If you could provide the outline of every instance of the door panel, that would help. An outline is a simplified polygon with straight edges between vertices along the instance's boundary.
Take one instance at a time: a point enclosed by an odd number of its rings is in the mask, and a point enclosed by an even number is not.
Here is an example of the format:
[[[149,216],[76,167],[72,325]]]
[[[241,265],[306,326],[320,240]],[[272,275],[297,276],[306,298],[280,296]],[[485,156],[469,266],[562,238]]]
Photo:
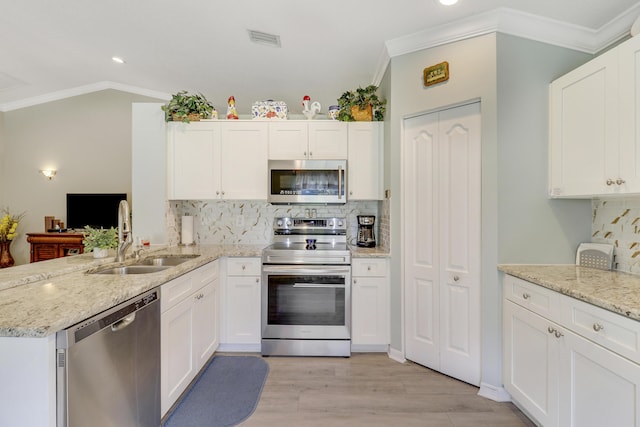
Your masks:
[[[481,161],[480,104],[476,103],[404,120],[404,225],[405,309],[405,343],[406,357],[416,362],[476,385],[480,382],[480,267]],[[428,318],[433,328],[431,343],[427,346],[418,332],[423,330]],[[419,292],[419,286],[425,282],[430,283],[431,293]]]

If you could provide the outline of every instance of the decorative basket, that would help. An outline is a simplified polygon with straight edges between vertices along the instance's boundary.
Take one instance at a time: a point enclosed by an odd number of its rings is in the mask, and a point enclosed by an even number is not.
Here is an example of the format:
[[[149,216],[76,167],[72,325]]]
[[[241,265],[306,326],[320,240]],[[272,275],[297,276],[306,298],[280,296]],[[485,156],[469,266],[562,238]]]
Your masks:
[[[363,109],[361,109],[357,106],[351,106],[351,114],[353,117],[355,121],[372,121],[373,117],[372,107],[370,104],[367,108]]]
[[[189,113],[188,116],[187,115],[189,121],[200,121],[201,117],[200,114],[196,113]],[[172,114],[172,120],[175,121],[182,121],[182,119],[174,114]]]

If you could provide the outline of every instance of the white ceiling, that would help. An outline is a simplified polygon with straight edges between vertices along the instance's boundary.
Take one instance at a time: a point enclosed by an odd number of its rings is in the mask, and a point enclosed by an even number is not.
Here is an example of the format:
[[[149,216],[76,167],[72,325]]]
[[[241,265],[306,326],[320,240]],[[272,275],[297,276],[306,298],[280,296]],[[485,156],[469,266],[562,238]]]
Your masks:
[[[229,95],[235,96],[239,113],[248,114],[254,101],[270,99],[286,101],[292,113],[300,113],[302,97],[308,95],[323,105],[323,112],[346,90],[378,82],[391,56],[497,30],[592,53],[627,35],[632,24],[640,14],[640,0],[460,0],[455,6],[443,7],[435,0],[327,0],[311,3],[292,0],[207,1],[125,0],[0,0],[0,112],[109,87],[163,98],[180,90],[201,92],[224,113]],[[250,43],[247,29],[280,35],[281,48]],[[112,56],[124,57],[126,64],[113,63]]]

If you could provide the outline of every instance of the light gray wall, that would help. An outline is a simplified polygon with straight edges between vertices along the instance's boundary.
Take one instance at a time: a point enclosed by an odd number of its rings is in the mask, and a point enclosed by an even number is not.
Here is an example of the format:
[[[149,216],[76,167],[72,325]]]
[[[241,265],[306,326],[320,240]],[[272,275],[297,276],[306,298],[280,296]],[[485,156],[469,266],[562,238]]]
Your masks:
[[[588,55],[506,35],[491,34],[393,58],[391,64],[390,146],[391,222],[392,286],[391,293],[391,347],[399,350],[403,347],[401,302],[402,247],[401,174],[402,122],[404,118],[474,99],[480,99],[482,115],[482,335],[482,382],[499,387],[502,381],[501,289],[497,267],[498,263],[548,263],[571,262],[576,243],[588,239],[590,231],[590,205],[588,201],[551,201],[546,198],[547,175],[548,107],[547,101],[548,85],[551,80],[589,59]],[[450,78],[448,82],[427,88],[422,87],[421,73],[424,68],[448,60],[450,67]]]
[[[19,235],[12,245],[12,252],[17,264],[29,263],[29,247],[24,233],[44,231],[44,216],[52,215],[66,222],[66,192],[125,192],[131,196],[131,102],[144,102],[159,101],[151,98],[112,90],[106,90],[3,113],[4,127],[2,134],[5,147],[0,168],[0,193],[3,205],[9,206],[14,213],[26,211],[27,215],[19,226]],[[49,182],[37,171],[50,167],[57,169],[59,173]]]
[[[591,59],[591,55],[499,33],[497,40],[498,52],[497,80],[498,84],[498,132],[499,146],[498,171],[499,219],[498,257],[500,263],[573,263],[578,242],[591,240],[591,200],[560,200],[548,198],[548,86],[551,81]]]
[[[391,64],[390,149],[391,219],[391,285],[391,347],[399,351],[403,350],[401,277],[402,273],[402,236],[401,181],[402,173],[401,156],[403,119],[409,117],[471,100],[481,100],[482,120],[482,159],[483,165],[482,178],[483,204],[482,209],[483,251],[483,284],[495,279],[495,274],[487,274],[487,270],[495,270],[497,262],[497,191],[496,84],[496,43],[494,34],[484,36],[393,58]],[[450,70],[450,79],[446,82],[430,87],[423,87],[422,78],[423,69],[447,60]],[[496,310],[496,303],[491,300],[487,301],[483,292],[483,308]]]
[[[6,163],[6,157],[4,151],[5,142],[4,127],[4,112],[0,112],[0,177],[4,176],[3,175],[4,164]],[[0,184],[0,209],[5,206],[4,195],[4,186]]]

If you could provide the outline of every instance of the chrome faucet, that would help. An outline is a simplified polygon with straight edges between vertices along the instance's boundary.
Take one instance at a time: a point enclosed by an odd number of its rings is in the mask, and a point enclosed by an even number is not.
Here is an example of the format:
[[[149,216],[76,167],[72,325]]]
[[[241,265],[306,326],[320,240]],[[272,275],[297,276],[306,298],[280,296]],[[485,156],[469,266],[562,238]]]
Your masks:
[[[129,206],[126,200],[121,200],[119,204],[118,213],[118,242],[117,253],[115,261],[120,262],[124,261],[126,251],[133,242],[133,236],[131,232]]]

